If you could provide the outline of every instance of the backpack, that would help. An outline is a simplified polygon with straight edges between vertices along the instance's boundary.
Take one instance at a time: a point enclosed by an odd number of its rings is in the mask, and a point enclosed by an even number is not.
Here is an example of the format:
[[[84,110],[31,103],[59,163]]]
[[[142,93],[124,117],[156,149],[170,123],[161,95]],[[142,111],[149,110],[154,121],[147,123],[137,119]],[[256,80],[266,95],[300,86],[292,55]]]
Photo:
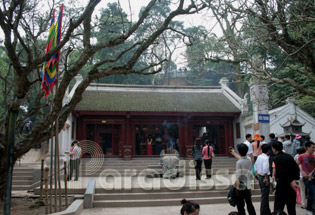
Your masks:
[[[236,206],[236,191],[237,193],[236,188],[234,185],[232,185],[228,194],[227,198],[230,205],[234,207]]]

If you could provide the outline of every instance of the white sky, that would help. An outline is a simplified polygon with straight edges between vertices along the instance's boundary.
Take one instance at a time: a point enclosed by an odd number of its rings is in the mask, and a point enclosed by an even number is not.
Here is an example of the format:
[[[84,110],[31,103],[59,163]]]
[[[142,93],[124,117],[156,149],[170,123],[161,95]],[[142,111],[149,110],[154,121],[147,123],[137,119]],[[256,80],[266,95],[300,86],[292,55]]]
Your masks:
[[[181,16],[177,17],[175,20],[179,21],[183,21],[186,28],[189,27],[203,25],[206,29],[211,30],[217,34],[222,34],[218,25],[216,25],[216,21],[215,18],[211,18],[210,14],[212,13],[206,9],[203,10],[203,11],[197,14]],[[102,0],[98,5],[96,9],[96,14],[99,9],[103,7],[107,7],[107,4],[111,2],[119,2],[124,12],[125,12],[129,15],[129,19],[132,18],[132,21],[136,21],[138,19],[138,15],[141,8],[142,7],[146,6],[149,2],[149,0],[130,0],[130,6],[129,4],[129,0]],[[178,65],[180,67],[184,66],[182,61],[180,58],[181,58],[181,54],[185,49],[184,48],[180,49],[179,49],[175,55],[175,59],[173,59]],[[81,5],[85,6],[88,4],[89,0],[80,0],[76,2],[83,4]],[[3,33],[1,27],[0,30],[0,41],[4,38]],[[190,3],[190,0],[186,2]],[[131,15],[133,17],[130,17],[130,13]],[[59,11],[59,9],[56,10]],[[67,2],[66,0],[64,1]]]
[[[216,24],[216,23],[215,19],[210,17],[211,12],[206,9],[204,9],[204,10],[197,14],[182,16],[179,17],[175,20],[182,21],[185,23],[185,27],[188,27],[201,25],[205,26],[209,30],[213,29],[214,28],[214,30],[219,33],[219,28],[215,28]],[[133,16],[132,19],[133,21],[137,19],[140,9],[145,6],[151,1],[149,0],[130,0],[130,7],[129,6],[129,0],[103,0],[98,6],[99,8],[107,5],[107,3],[112,2],[120,2],[120,4],[124,11],[125,12],[130,15],[130,8],[131,6],[131,12]],[[190,3],[190,0],[186,1]]]
[[[211,16],[211,12],[207,9],[205,9],[197,14],[181,16],[177,17],[175,20],[179,21],[183,21],[186,28],[194,26],[198,26],[203,25],[207,29],[212,31],[212,33],[216,33],[217,35],[221,35],[221,31],[219,25],[216,25],[216,21],[214,17]],[[103,0],[98,6],[98,8],[105,7],[110,2],[119,2],[124,12],[128,14],[130,20],[130,13],[132,16],[132,21],[136,21],[138,19],[138,15],[141,8],[147,5],[151,0],[130,0],[130,6],[129,4],[129,0]],[[176,62],[178,68],[186,66],[186,60],[183,56],[186,46],[185,48],[184,43],[174,54],[174,56],[172,60]],[[192,1],[188,0],[187,2],[189,3]],[[173,1],[176,2],[178,1]]]

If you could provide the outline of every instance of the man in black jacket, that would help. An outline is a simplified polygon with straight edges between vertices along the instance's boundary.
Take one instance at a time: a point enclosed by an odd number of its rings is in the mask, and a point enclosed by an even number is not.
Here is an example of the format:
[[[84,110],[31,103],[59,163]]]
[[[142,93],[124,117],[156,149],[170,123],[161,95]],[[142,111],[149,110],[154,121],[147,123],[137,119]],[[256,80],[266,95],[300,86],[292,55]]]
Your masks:
[[[289,154],[282,152],[283,146],[281,142],[275,141],[272,145],[272,149],[276,156],[275,157],[274,161],[276,169],[276,177],[277,183],[275,195],[274,211],[283,211],[286,204],[287,210],[289,215],[296,215],[296,187],[296,182],[299,178],[299,168],[293,158]]]
[[[269,134],[270,142],[266,143],[270,146],[269,161],[269,165],[270,171],[271,177],[273,173],[272,164],[275,157],[275,155],[272,149],[272,144],[277,141],[276,138],[275,134],[273,133],[271,133]]]

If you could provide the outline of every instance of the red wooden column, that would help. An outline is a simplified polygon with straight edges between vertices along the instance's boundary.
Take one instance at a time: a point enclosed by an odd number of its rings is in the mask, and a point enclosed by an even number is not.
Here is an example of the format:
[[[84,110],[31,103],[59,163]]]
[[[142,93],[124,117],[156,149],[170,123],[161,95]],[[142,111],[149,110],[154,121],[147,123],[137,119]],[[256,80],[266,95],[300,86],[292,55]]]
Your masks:
[[[122,152],[122,158],[125,160],[131,160],[132,158],[132,153],[131,136],[131,118],[130,113],[127,113],[126,115],[125,132],[125,141],[123,141]]]
[[[185,150],[184,154],[185,158],[192,158],[193,143],[192,145],[191,141],[192,137],[191,138],[192,132],[192,131],[190,123],[191,116],[187,114],[187,117],[185,117],[184,122],[184,127],[185,133],[184,131],[185,137]]]
[[[84,124],[82,118],[83,117],[80,117],[79,113],[76,113],[75,116],[77,119],[77,123],[76,128],[77,132],[76,133],[76,137],[74,137],[78,140],[82,140],[85,137],[86,133],[85,129],[83,128]],[[85,135],[83,135],[83,130],[85,133]]]

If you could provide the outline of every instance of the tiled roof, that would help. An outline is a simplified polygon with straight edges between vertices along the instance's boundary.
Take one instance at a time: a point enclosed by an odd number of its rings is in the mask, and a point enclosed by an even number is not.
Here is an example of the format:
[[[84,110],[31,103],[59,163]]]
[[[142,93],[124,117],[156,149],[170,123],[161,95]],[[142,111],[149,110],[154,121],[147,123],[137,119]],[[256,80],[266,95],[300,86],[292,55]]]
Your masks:
[[[99,87],[88,89],[83,94],[82,101],[77,105],[76,110],[97,111],[121,111],[156,112],[230,112],[235,112],[239,113],[241,111],[221,92],[220,88],[195,88],[161,87],[140,87],[138,88],[134,86],[130,88],[126,87],[123,88]]]
[[[299,127],[301,127],[305,125],[305,123],[301,123],[296,119],[288,119],[288,121],[282,125],[281,126],[285,128],[286,127],[294,126]]]

